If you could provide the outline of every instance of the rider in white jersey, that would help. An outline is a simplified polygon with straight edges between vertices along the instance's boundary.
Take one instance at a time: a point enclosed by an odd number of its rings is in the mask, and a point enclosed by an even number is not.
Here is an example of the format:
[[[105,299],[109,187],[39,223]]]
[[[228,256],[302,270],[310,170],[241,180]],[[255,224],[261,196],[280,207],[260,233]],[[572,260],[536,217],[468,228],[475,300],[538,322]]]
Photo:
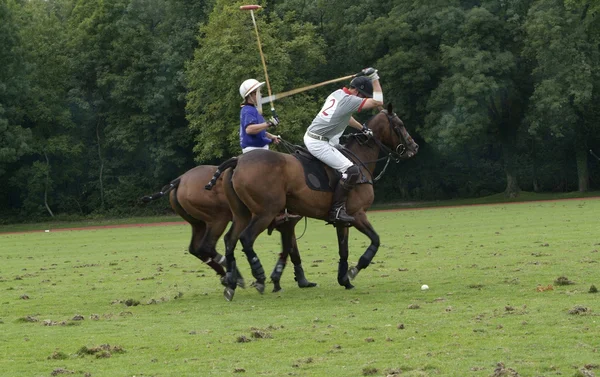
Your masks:
[[[307,130],[304,136],[304,142],[310,153],[326,164],[342,173],[342,177],[334,191],[332,207],[329,216],[329,221],[333,223],[339,222],[344,224],[352,222],[354,218],[346,213],[346,201],[348,193],[355,187],[360,175],[360,168],[355,165],[334,147],[339,143],[339,139],[348,125],[361,131],[371,137],[373,132],[352,117],[352,113],[366,110],[383,105],[383,95],[376,68],[367,68],[361,71],[361,76],[355,77],[350,83],[349,88],[339,89],[329,95],[321,109]]]

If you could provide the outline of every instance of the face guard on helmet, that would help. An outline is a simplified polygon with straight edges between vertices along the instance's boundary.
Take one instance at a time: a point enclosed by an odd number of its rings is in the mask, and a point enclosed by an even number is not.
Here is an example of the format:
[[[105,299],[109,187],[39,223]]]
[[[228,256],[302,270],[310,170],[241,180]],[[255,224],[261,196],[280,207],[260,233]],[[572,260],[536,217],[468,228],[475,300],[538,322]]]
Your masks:
[[[357,89],[359,93],[360,93],[367,98],[372,98],[373,96],[373,86],[371,81],[368,77],[362,76],[358,76],[360,77],[355,77],[350,83],[350,87],[353,88]]]
[[[251,94],[256,91],[257,92],[256,101],[255,105],[260,113],[262,114],[261,94],[260,89],[266,82],[260,82],[254,79],[247,79],[240,85],[239,92],[243,99],[246,100],[247,96]]]

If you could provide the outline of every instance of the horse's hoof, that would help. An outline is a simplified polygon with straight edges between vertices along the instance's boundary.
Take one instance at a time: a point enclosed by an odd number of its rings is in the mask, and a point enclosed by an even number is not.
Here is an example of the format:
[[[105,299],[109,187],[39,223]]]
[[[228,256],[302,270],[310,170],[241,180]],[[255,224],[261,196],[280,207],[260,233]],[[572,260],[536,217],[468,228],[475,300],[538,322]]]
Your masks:
[[[272,292],[274,293],[278,292],[282,290],[282,288],[279,282],[280,281],[273,281],[274,287]]]
[[[350,280],[354,280],[358,274],[359,272],[359,270],[355,267],[351,267],[348,271],[347,275]]]
[[[265,284],[263,283],[258,283],[258,281],[255,285],[255,287],[260,294],[263,294],[265,290]]]
[[[298,282],[299,289],[300,288],[309,288],[316,287],[317,285],[317,283],[315,283],[307,281],[302,281],[304,282]]]
[[[281,292],[282,290],[282,288],[280,287],[274,287],[272,291],[272,293],[274,293]]]
[[[237,281],[237,285],[243,289],[245,289],[246,288],[245,281],[243,278],[238,278]]]
[[[350,283],[347,283],[349,284],[345,285],[345,289],[348,290],[356,288]]]
[[[224,291],[224,296],[227,301],[232,301],[233,297],[235,293],[235,290],[229,287],[226,287]]]

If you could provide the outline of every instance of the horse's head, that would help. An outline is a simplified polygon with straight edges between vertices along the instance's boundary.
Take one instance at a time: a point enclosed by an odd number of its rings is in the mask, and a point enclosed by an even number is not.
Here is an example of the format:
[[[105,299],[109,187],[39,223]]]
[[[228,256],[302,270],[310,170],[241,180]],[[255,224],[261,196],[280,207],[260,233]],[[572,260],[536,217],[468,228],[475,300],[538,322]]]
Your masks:
[[[375,138],[383,144],[385,152],[391,154],[396,160],[407,159],[414,156],[418,152],[419,146],[408,133],[402,121],[393,110],[392,105],[388,104],[387,110],[383,110],[368,123],[369,128],[373,130]]]

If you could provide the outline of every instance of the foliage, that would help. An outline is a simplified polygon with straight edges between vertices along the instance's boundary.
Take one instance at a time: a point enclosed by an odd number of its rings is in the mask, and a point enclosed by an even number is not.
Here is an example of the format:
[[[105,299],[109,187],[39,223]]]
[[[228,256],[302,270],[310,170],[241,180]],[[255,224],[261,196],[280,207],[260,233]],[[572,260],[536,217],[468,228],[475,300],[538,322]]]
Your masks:
[[[194,54],[194,58],[188,66],[188,101],[187,108],[190,127],[195,135],[197,160],[204,163],[239,154],[239,105],[242,101],[238,89],[241,83],[250,77],[265,81],[255,33],[249,12],[239,12],[240,2],[217,1],[207,23],[200,28],[200,45]],[[322,55],[323,44],[316,34],[313,26],[293,20],[292,14],[288,14],[281,18],[272,13],[270,24],[258,17],[257,24],[262,47],[268,67],[269,82],[273,94],[310,83],[315,67],[324,62]],[[275,106],[282,123],[276,133],[283,133],[284,137],[298,139],[318,109],[308,102],[309,97],[305,95],[291,98]],[[265,98],[269,93],[266,86],[262,91]],[[267,104],[264,113],[269,113]]]
[[[600,154],[600,95],[600,5],[586,0],[437,0],[418,2],[407,0],[264,0],[255,13],[273,94],[348,75],[368,66],[378,67],[384,93],[421,147],[418,156],[397,166],[391,166],[376,187],[378,201],[478,197],[504,191],[509,197],[519,195],[520,190],[547,192],[596,189],[600,187],[600,163],[587,152],[591,149]],[[192,2],[181,0],[0,0],[0,214],[23,220],[48,216],[89,216],[145,212],[137,198],[159,188],[198,163],[217,163],[239,152],[238,127],[239,83],[250,77],[266,80],[249,11],[239,11],[242,1],[211,0]],[[273,103],[282,122],[275,132],[291,143],[301,144],[302,135],[333,84],[285,98]],[[169,205],[164,201],[151,204],[149,211],[164,211]],[[371,114],[358,114],[363,121]]]

